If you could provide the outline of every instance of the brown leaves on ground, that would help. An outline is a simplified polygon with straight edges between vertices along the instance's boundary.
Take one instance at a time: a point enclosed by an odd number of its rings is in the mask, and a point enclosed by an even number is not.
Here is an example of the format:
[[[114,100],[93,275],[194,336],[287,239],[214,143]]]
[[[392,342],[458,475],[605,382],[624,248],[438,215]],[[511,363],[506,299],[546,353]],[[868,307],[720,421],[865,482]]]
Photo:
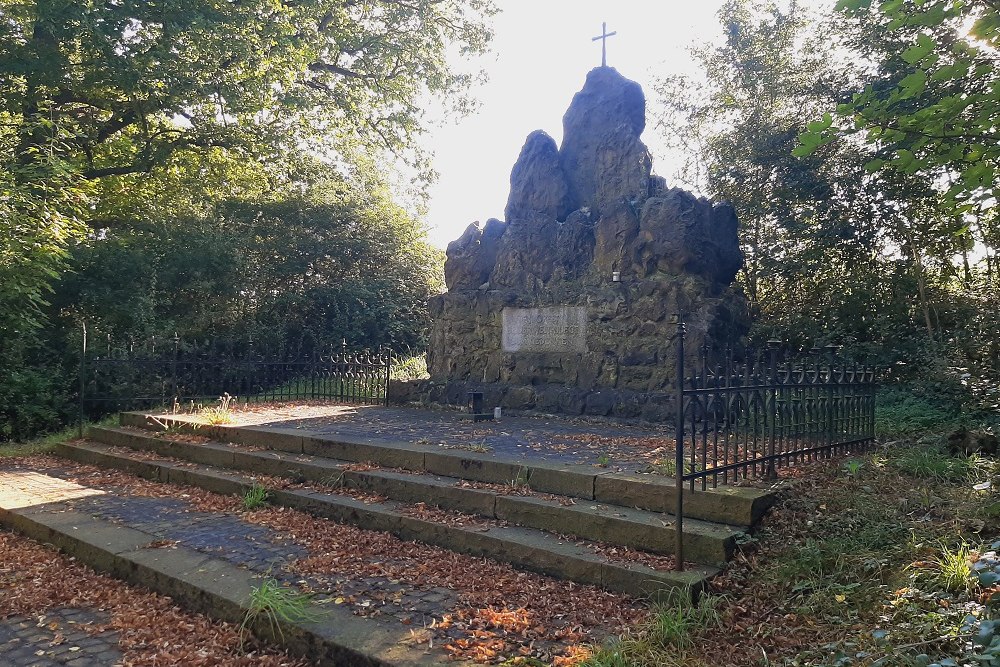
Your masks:
[[[486,662],[521,655],[552,658],[580,653],[578,643],[599,641],[606,635],[620,632],[646,615],[646,607],[634,598],[514,569],[509,565],[467,556],[415,542],[406,542],[387,533],[377,533],[326,521],[288,508],[271,508],[248,515],[246,519],[289,534],[312,555],[290,566],[298,574],[335,574],[354,578],[375,577],[405,581],[416,589],[445,588],[458,593],[459,606],[451,613],[447,626],[434,629],[461,630],[462,636],[444,645],[451,655]],[[532,648],[540,640],[561,645],[548,655]]]
[[[170,598],[136,589],[106,576],[101,575],[65,556],[22,537],[0,530],[0,589],[0,619],[12,616],[39,616],[54,608],[84,608],[106,612],[111,617],[107,625],[94,625],[87,628],[93,634],[109,631],[118,632],[123,666],[174,665],[188,667],[303,667],[310,663],[289,657],[274,650],[244,644],[237,628],[229,624],[213,621],[202,615],[187,612],[174,605]]]
[[[434,645],[441,645],[453,656],[488,663],[525,654],[569,666],[588,653],[583,644],[601,642],[605,637],[621,633],[648,615],[647,605],[635,598],[515,569],[510,565],[464,555],[416,542],[407,542],[388,533],[363,530],[283,507],[269,507],[243,513],[241,499],[234,496],[223,496],[198,489],[157,483],[121,472],[63,461],[46,455],[10,460],[10,464],[51,472],[76,483],[133,496],[185,499],[198,511],[237,514],[245,521],[270,528],[277,538],[304,546],[311,555],[287,567],[298,575],[331,575],[351,579],[375,577],[401,581],[413,589],[445,588],[455,592],[459,604],[448,612],[449,623],[433,627]],[[471,522],[488,529],[489,521],[416,503],[411,510],[427,520],[451,523]],[[284,479],[257,476],[270,488],[294,486]],[[364,615],[371,611],[358,608],[355,612]]]

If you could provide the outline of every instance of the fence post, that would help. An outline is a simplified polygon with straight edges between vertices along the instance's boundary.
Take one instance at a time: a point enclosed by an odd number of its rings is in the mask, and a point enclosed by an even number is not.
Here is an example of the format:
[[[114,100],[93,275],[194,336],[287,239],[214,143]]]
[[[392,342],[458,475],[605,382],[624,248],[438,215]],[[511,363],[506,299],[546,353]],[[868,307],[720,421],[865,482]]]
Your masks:
[[[391,371],[393,356],[391,349],[384,352],[385,367],[384,402],[384,406],[389,406],[389,387],[391,379]]]
[[[777,353],[781,343],[777,340],[769,340],[767,343],[769,355],[767,384],[771,385],[771,407],[768,415],[770,422],[768,450],[767,452],[768,462],[766,475],[769,480],[777,479],[775,460],[775,448],[777,439],[778,407],[778,396]]]
[[[684,450],[684,341],[686,330],[683,320],[678,316],[676,340],[677,338],[677,351],[675,405],[676,413],[675,435],[676,439],[675,454],[675,506],[676,510],[675,519],[675,570],[680,571],[684,570],[683,529]]]
[[[171,365],[171,374],[172,396],[173,404],[175,405],[179,403],[178,389],[177,366],[178,362],[179,336],[175,331],[175,335],[173,338],[173,349]]]
[[[827,434],[827,447],[826,458],[832,458],[833,454],[833,445],[835,438],[834,432],[835,426],[835,406],[836,394],[834,384],[834,370],[835,356],[840,347],[832,344],[827,344],[824,349],[828,352],[828,367],[827,408],[826,428]]]
[[[338,399],[340,402],[344,402],[346,388],[347,370],[347,352],[346,337],[342,341],[341,350],[339,358],[339,363],[337,368],[339,389]]]
[[[82,320],[82,338],[81,353],[79,371],[79,397],[77,430],[79,438],[83,438],[83,428],[85,417],[85,396],[86,374],[87,333],[86,321]]]

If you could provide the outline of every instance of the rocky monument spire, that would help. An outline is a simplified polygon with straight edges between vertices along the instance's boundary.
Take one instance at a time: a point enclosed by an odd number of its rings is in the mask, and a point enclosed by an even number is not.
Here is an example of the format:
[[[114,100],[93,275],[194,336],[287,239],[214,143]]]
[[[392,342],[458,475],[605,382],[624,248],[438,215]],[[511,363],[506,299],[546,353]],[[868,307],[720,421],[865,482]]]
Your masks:
[[[663,418],[673,369],[668,318],[679,313],[687,320],[689,333],[710,345],[742,329],[746,302],[730,286],[744,260],[737,241],[737,220],[731,205],[714,203],[673,187],[651,173],[651,156],[640,138],[645,126],[645,100],[641,86],[604,65],[591,71],[564,116],[562,146],[541,130],[529,135],[511,172],[511,187],[503,221],[476,222],[448,247],[445,274],[448,292],[430,300],[434,322],[428,353],[431,401],[463,404],[467,390],[485,391],[487,402],[513,409]]]

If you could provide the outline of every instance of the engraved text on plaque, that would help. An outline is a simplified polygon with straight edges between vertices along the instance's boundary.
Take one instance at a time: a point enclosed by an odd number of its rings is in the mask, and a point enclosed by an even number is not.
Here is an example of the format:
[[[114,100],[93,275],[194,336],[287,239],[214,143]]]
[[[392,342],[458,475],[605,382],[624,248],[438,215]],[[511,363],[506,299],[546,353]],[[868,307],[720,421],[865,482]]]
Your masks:
[[[582,306],[553,306],[536,308],[504,308],[502,312],[502,348],[504,352],[587,352],[586,339],[586,308]]]

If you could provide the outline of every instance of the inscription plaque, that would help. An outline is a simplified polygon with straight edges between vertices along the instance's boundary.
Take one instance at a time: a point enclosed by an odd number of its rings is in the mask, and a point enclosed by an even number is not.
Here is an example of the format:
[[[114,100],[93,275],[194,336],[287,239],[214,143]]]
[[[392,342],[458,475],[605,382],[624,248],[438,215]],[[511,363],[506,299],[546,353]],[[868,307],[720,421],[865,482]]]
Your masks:
[[[586,308],[582,306],[556,306],[535,308],[504,308],[502,312],[502,348],[504,352],[586,352]]]

